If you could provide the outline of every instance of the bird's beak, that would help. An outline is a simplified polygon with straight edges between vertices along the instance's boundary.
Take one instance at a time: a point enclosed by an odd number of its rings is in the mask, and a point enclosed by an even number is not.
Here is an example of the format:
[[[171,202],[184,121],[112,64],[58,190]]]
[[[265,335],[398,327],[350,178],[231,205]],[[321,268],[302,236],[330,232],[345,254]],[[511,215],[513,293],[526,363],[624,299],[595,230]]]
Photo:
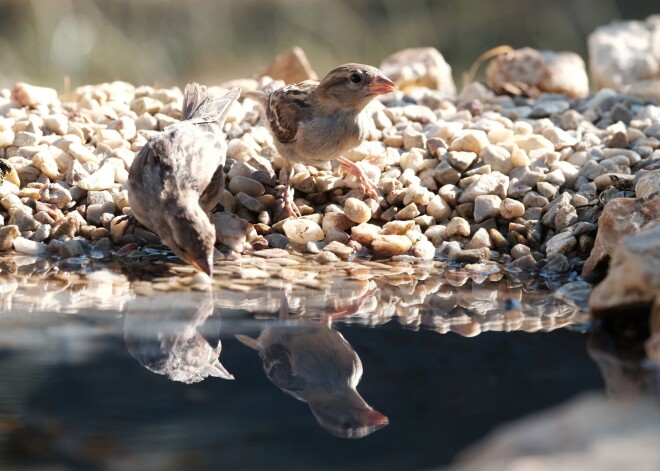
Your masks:
[[[397,85],[393,82],[384,76],[380,76],[375,78],[372,82],[368,84],[366,88],[368,89],[370,93],[377,95],[387,94],[398,89]]]
[[[359,412],[358,414],[360,422],[363,425],[372,428],[375,430],[379,429],[389,424],[389,420],[387,416],[386,416],[374,409],[370,408]]]
[[[206,273],[210,278],[212,275],[212,265],[210,261],[206,258],[199,257],[201,258],[188,260],[191,265],[199,271]]]

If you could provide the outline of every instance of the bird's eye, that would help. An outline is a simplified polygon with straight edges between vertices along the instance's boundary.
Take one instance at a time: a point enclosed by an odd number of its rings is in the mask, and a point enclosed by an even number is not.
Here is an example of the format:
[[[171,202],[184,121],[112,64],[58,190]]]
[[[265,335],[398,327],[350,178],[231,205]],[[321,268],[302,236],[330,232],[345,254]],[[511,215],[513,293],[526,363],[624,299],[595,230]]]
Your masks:
[[[358,83],[362,81],[362,77],[361,75],[357,73],[354,73],[350,75],[349,79],[354,83]]]

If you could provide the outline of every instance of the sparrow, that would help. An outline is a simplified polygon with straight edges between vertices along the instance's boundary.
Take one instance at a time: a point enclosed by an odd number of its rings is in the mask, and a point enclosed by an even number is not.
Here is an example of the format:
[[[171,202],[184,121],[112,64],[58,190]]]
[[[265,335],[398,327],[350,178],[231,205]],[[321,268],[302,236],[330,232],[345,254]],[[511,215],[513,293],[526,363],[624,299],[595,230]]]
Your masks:
[[[205,86],[193,82],[185,87],[181,121],[167,127],[161,132],[149,139],[136,156],[131,166],[127,183],[127,188],[132,215],[142,224],[156,233],[164,244],[183,260],[208,275],[212,275],[213,254],[216,237],[215,229],[207,214],[218,204],[224,186],[224,168],[227,146],[226,137],[222,129],[231,104],[239,97],[241,90],[236,87],[221,97],[212,96]]]
[[[281,390],[299,400],[307,403],[320,426],[333,435],[343,438],[362,438],[387,425],[390,421],[386,416],[369,406],[356,389],[363,372],[361,360],[353,348],[339,332],[332,327],[330,316],[321,321],[304,321],[296,324],[286,323],[264,329],[256,339],[240,334],[235,337],[242,343],[258,352],[267,376]],[[289,309],[284,298],[281,313]]]
[[[267,89],[248,93],[249,97],[254,98],[263,106],[276,148],[285,161],[283,202],[285,214],[294,217],[301,215],[293,200],[293,193],[290,186],[294,163],[314,165],[333,160],[341,162],[349,171],[357,176],[365,193],[378,200],[377,188],[357,165],[340,155],[357,146],[368,136],[368,118],[362,111],[376,96],[389,93],[398,88],[375,67],[359,64],[349,63],[333,69],[320,81],[308,80],[271,91]]]
[[[144,299],[137,305],[130,306],[124,317],[124,337],[126,346],[130,354],[145,368],[155,373],[167,376],[170,380],[190,384],[199,382],[210,376],[230,380],[234,378],[219,361],[221,346],[218,333],[212,336],[218,342],[210,342],[199,331],[214,311],[214,300],[210,291],[205,293],[193,312],[188,311],[173,299],[168,303],[166,299],[160,299],[158,309],[153,310],[153,314],[145,310]]]

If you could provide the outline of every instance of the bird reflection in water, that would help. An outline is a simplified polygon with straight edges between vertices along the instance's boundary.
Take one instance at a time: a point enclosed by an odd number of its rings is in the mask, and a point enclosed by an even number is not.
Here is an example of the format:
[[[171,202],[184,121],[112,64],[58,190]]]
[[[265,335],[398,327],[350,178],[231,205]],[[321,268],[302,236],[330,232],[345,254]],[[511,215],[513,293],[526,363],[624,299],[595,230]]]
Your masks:
[[[339,332],[332,327],[332,320],[338,317],[349,316],[359,310],[362,303],[374,293],[370,291],[355,304],[333,314],[326,315],[321,322],[307,320],[265,328],[256,339],[243,335],[237,335],[238,341],[259,352],[266,375],[276,386],[297,399],[307,403],[321,427],[333,435],[343,438],[362,438],[389,424],[388,418],[368,405],[356,389],[363,372],[361,360],[353,348]],[[288,300],[284,295],[279,320],[286,320],[289,315]]]
[[[214,346],[199,332],[201,327],[214,312],[214,300],[212,292],[205,292],[200,302],[188,310],[181,307],[177,301],[168,297],[177,295],[169,294],[159,298],[162,308],[156,309],[152,313],[129,308],[124,320],[124,335],[126,346],[129,352],[139,363],[152,372],[166,376],[171,380],[190,384],[199,382],[210,376],[225,379],[235,379],[220,362],[221,343],[218,335],[213,337]]]

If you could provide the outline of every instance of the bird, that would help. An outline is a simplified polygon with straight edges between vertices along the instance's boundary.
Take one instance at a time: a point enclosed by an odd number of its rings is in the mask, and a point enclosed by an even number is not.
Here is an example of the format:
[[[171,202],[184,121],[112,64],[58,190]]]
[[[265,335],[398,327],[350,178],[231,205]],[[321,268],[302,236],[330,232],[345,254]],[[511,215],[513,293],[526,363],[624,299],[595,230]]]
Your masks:
[[[132,163],[126,185],[132,216],[139,222],[156,233],[164,243],[181,259],[207,275],[212,276],[213,254],[216,237],[215,229],[208,216],[218,203],[224,187],[224,168],[227,146],[226,137],[222,129],[231,105],[240,95],[242,89],[234,88],[221,97],[213,96],[205,86],[192,82],[185,87],[181,121],[166,127],[162,132],[151,137],[138,153]]]
[[[266,375],[277,387],[297,399],[307,403],[320,426],[333,435],[343,438],[362,438],[389,424],[389,418],[371,407],[356,390],[363,372],[361,360],[353,348],[331,324],[332,316],[326,316],[323,322],[307,320],[295,323],[285,322],[265,328],[256,339],[239,333],[235,336],[240,342],[258,352]],[[281,313],[288,310],[288,304],[283,300]],[[339,315],[350,314],[351,308]]]
[[[383,75],[377,68],[368,65],[348,63],[331,70],[321,81],[307,80],[273,90],[269,88],[248,92],[247,96],[254,99],[262,105],[276,148],[285,161],[284,174],[283,212],[285,216],[297,217],[301,214],[293,200],[293,192],[290,187],[294,163],[314,165],[336,160],[343,164],[349,171],[357,176],[364,192],[378,200],[377,188],[356,164],[345,158],[342,154],[357,146],[368,136],[368,116],[361,112],[376,96],[389,93],[397,89],[396,84]]]
[[[201,298],[194,306],[194,313],[175,299],[179,295],[173,294],[164,294],[165,299],[160,298],[156,309],[148,310],[143,300],[130,304],[124,318],[124,339],[127,350],[141,365],[152,372],[166,376],[169,380],[191,384],[199,382],[210,376],[230,380],[235,379],[220,362],[219,358],[221,350],[220,332],[209,328],[209,319],[214,313],[214,300],[212,292],[207,291],[200,294]]]

